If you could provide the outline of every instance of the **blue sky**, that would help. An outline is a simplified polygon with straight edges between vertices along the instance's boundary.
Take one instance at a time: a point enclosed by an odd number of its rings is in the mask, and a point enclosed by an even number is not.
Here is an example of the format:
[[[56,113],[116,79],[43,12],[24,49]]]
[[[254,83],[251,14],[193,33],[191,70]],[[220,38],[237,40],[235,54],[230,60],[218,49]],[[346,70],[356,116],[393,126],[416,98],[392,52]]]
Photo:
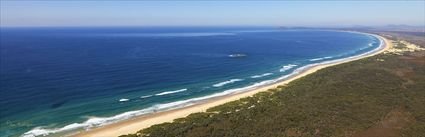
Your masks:
[[[202,2],[196,1],[92,1],[84,1],[80,0],[74,1],[22,1],[2,0],[0,9],[1,11],[1,26],[241,26],[337,26],[368,25],[377,26],[391,24],[425,25],[425,1],[353,1],[337,2],[339,1],[269,1],[263,2],[257,1],[206,1]]]

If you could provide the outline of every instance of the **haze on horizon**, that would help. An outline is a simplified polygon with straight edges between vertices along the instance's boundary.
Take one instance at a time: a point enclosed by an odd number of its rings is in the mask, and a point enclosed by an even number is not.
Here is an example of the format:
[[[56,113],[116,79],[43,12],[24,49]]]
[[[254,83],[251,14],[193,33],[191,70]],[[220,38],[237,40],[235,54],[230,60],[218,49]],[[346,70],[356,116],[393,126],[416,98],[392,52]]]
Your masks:
[[[425,26],[425,1],[362,1],[358,2],[352,1],[270,1],[263,2],[247,1],[208,1],[204,2],[190,1],[14,1],[2,0],[0,9],[1,21],[1,27],[8,27],[31,26],[321,26],[353,26],[357,25],[380,26],[391,24],[402,24],[416,26]]]

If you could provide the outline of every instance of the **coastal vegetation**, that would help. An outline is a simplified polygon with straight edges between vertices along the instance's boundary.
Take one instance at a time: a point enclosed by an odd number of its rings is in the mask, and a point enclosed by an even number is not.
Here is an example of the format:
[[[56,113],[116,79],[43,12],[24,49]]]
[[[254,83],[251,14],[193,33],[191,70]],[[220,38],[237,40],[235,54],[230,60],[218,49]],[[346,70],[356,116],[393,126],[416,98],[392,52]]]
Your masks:
[[[416,50],[412,50],[408,42],[400,40],[394,37],[389,37],[394,40],[393,52],[388,52],[371,57],[323,69],[309,75],[277,88],[235,101],[209,109],[205,112],[192,114],[187,117],[174,120],[172,123],[166,123],[155,125],[134,134],[122,135],[121,137],[149,136],[154,137],[169,137],[182,136],[193,137],[214,136],[218,137],[243,136],[305,136],[309,137],[324,136],[412,136],[425,136],[425,52],[417,45]],[[410,40],[403,37],[406,41]]]

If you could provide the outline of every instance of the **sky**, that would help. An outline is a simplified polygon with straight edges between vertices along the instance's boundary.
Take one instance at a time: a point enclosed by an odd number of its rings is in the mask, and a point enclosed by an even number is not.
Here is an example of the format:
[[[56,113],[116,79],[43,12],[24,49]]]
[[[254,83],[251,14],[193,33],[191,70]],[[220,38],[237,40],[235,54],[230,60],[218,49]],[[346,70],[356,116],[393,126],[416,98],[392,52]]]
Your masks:
[[[203,1],[193,1],[189,0],[183,1],[174,0],[162,1],[142,1],[126,0],[122,1],[104,0],[78,0],[74,1],[62,0],[57,1],[51,0],[0,0],[0,26],[10,26],[14,27],[25,26],[318,26],[322,27],[363,25],[368,26],[379,26],[391,24],[402,24],[420,26],[425,25],[425,1],[410,1],[406,0],[398,1],[318,1]]]

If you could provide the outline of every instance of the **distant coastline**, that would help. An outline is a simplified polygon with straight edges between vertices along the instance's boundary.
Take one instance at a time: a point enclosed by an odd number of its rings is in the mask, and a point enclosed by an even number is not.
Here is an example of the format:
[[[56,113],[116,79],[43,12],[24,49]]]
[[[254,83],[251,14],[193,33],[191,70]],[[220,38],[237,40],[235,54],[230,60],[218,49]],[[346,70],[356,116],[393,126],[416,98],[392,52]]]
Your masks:
[[[173,121],[174,119],[184,117],[192,113],[202,112],[209,108],[240,99],[246,97],[254,95],[254,94],[276,88],[276,87],[284,85],[292,81],[327,67],[336,65],[364,58],[375,55],[381,53],[391,47],[391,43],[386,39],[378,35],[359,32],[349,31],[344,31],[346,32],[357,33],[374,36],[380,40],[380,44],[379,47],[368,52],[361,54],[345,58],[321,62],[308,65],[297,69],[292,73],[288,75],[284,76],[280,78],[275,81],[267,81],[271,82],[253,89],[249,89],[245,91],[227,95],[214,97],[203,101],[197,104],[191,106],[165,111],[140,116],[112,124],[79,133],[74,136],[116,136],[133,133],[156,124]]]

